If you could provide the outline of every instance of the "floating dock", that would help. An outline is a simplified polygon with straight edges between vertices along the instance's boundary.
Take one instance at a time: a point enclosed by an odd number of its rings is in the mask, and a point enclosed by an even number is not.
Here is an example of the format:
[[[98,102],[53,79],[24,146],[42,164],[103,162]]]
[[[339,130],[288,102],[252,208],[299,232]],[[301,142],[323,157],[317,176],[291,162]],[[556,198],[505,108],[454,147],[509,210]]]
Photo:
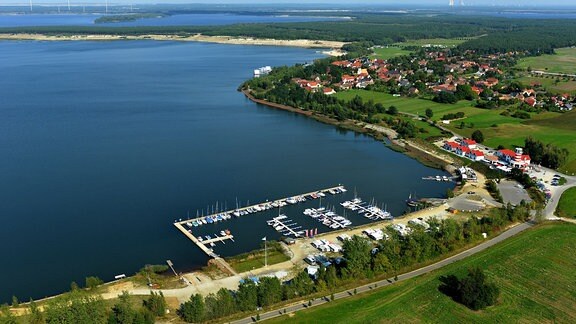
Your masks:
[[[345,208],[355,211],[359,214],[363,214],[367,218],[372,220],[376,220],[380,219],[385,220],[392,220],[393,218],[391,214],[385,210],[380,209],[376,206],[373,206],[363,201],[359,198],[352,199],[354,200],[342,202],[341,205]]]
[[[268,225],[272,226],[276,231],[286,236],[291,235],[296,238],[301,237],[304,231],[296,232],[303,226],[298,226],[298,224],[290,219],[289,219],[284,215],[280,215],[268,221],[267,220]]]

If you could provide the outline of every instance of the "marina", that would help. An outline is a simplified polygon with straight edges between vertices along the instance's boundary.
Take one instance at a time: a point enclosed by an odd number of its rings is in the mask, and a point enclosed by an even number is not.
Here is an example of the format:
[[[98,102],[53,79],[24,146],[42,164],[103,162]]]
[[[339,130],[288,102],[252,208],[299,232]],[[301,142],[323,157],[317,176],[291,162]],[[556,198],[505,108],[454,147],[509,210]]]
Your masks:
[[[320,207],[318,208],[310,208],[306,209],[303,213],[308,216],[319,221],[324,225],[332,229],[340,229],[345,228],[353,224],[352,222],[344,217],[336,214],[334,211],[328,210],[324,207]]]
[[[340,203],[343,207],[350,210],[355,211],[360,214],[369,219],[374,220],[392,220],[393,216],[384,207],[384,210],[374,205],[374,203],[370,204],[362,201],[362,199],[358,198],[354,198],[353,200],[347,201]]]
[[[228,240],[234,242],[234,236],[227,230],[219,234],[201,236],[193,234],[193,229],[200,226],[217,223],[231,219],[233,216],[237,218],[243,216],[254,213],[265,211],[274,208],[280,208],[287,205],[294,205],[308,200],[324,197],[328,194],[333,195],[343,193],[347,191],[343,185],[333,187],[319,190],[276,200],[270,202],[268,201],[244,207],[226,211],[218,211],[218,207],[216,207],[216,213],[206,216],[197,217],[193,219],[180,220],[174,221],[174,225],[204,252],[208,256],[214,258],[219,258],[212,248],[219,242],[224,244]],[[285,236],[301,237],[306,232],[297,223],[291,220],[285,215],[279,215],[268,221],[268,225],[272,226],[275,230]],[[341,227],[331,227],[335,229]]]
[[[304,233],[301,225],[300,227],[297,223],[290,219],[285,215],[282,214],[266,222],[271,226],[278,232],[284,236],[292,236],[296,238],[301,237]]]

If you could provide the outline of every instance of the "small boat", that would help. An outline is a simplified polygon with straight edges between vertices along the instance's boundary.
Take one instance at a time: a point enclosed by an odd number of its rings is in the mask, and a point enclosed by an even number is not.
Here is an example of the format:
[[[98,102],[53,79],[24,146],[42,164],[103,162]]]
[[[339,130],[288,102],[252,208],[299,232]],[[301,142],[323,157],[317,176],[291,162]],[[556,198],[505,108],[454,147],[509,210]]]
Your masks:
[[[408,199],[406,200],[406,204],[411,207],[417,207],[419,205],[418,201],[414,198],[413,198],[411,194],[410,194]]]
[[[213,247],[215,246],[215,243],[214,242],[210,242],[210,246]]]

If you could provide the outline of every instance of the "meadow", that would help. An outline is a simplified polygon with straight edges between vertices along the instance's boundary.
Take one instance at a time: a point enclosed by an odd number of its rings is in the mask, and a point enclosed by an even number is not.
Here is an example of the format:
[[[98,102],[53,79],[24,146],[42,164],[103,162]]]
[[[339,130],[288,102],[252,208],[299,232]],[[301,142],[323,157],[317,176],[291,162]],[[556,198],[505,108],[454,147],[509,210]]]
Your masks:
[[[540,225],[518,235],[482,252],[428,274],[370,292],[284,316],[270,321],[279,323],[287,320],[286,316],[290,316],[290,323],[361,323],[394,322],[475,323],[562,322],[567,323],[576,321],[574,269],[576,269],[576,260],[573,256],[576,244],[573,238],[576,233],[576,225],[562,223]],[[494,281],[502,293],[497,304],[482,311],[473,311],[455,302],[450,298],[438,291],[439,277],[444,275],[455,274],[461,277],[473,265],[482,268],[490,281]]]
[[[576,60],[576,48],[561,48],[555,50],[556,53],[552,55],[545,55],[529,57],[521,59],[516,66],[517,67],[523,69],[539,70],[548,72],[557,73],[575,74]]]
[[[576,218],[576,187],[573,187],[564,192],[559,202],[556,212],[556,214],[562,217],[567,217]]]

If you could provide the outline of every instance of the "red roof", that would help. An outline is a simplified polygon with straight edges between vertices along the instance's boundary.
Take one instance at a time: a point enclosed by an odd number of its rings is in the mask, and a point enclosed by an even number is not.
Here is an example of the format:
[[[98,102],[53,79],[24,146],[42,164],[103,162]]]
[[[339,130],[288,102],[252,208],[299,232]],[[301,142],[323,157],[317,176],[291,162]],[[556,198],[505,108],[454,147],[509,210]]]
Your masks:
[[[460,146],[460,150],[465,153],[469,153],[470,151],[470,149],[469,148],[464,146]]]
[[[464,139],[463,141],[467,146],[476,145],[477,143],[477,142],[471,139]]]
[[[511,157],[515,157],[516,155],[517,154],[513,151],[509,149],[503,149],[498,151],[503,155],[509,156]]]
[[[452,148],[456,148],[460,146],[458,143],[454,142],[447,142],[446,144]]]
[[[484,153],[482,151],[476,150],[471,150],[471,154],[475,155],[476,156],[484,156]]]

